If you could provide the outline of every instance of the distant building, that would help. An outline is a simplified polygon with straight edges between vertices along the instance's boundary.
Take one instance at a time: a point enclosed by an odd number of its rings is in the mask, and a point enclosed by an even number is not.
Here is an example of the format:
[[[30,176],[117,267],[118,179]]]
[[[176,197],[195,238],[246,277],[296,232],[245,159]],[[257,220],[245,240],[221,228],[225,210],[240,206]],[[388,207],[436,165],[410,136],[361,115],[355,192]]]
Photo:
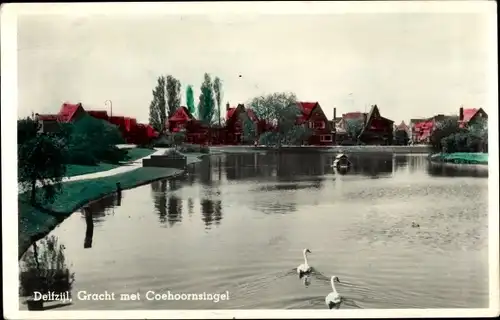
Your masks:
[[[393,142],[393,127],[394,121],[387,118],[381,116],[379,109],[377,105],[373,105],[369,113],[365,115],[364,125],[362,130],[358,137],[359,141],[365,144],[386,145],[391,145]]]
[[[312,131],[311,135],[307,141],[304,141],[310,145],[332,145],[334,142],[335,128],[331,127],[330,123],[323,110],[318,102],[298,102],[297,105],[302,113],[297,120],[297,124],[304,125]]]
[[[465,127],[473,123],[479,119],[488,119],[488,116],[486,112],[481,108],[471,108],[465,109],[462,107],[460,107],[459,112],[459,122],[461,127]]]

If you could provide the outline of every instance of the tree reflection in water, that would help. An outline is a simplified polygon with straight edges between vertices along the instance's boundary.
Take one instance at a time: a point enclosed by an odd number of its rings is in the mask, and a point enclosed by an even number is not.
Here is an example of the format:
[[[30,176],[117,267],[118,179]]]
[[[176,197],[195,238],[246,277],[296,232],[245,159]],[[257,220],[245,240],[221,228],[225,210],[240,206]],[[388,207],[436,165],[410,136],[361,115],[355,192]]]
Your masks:
[[[172,179],[170,180],[163,180],[152,182],[151,185],[152,192],[155,209],[159,216],[159,221],[162,225],[171,227],[176,223],[182,221],[182,199],[170,193],[182,187],[183,181],[182,179]]]
[[[74,272],[71,272],[65,258],[64,245],[58,243],[58,238],[52,235],[33,244],[26,252],[21,259],[19,265],[20,271],[19,275],[20,285],[20,297],[32,296],[36,290],[42,294],[51,292],[60,293],[71,292],[75,278]]]
[[[200,204],[202,216],[202,220],[207,228],[205,229],[210,229],[212,224],[219,225],[222,218],[222,204],[220,200],[213,200],[204,198],[206,199],[201,199]]]
[[[465,165],[461,164],[437,163],[427,162],[427,171],[430,176],[449,177],[477,177],[486,178],[489,176],[488,167],[487,165]]]

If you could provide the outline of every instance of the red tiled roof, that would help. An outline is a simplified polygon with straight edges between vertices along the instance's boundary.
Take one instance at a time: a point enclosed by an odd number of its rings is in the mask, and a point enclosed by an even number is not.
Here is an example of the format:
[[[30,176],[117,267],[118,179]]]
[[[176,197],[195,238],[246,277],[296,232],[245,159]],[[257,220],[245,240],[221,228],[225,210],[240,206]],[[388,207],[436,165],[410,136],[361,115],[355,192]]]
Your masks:
[[[64,103],[61,108],[61,109],[59,113],[59,120],[63,122],[68,122],[72,121],[75,114],[79,108],[82,108],[80,104],[74,104]]]
[[[226,114],[226,120],[228,120],[232,118],[236,110],[236,108],[234,107],[230,107],[232,108],[227,109]]]
[[[298,102],[296,103],[300,106],[300,110],[302,114],[297,120],[297,124],[301,124],[307,121],[310,117],[314,109],[318,104],[318,102]]]
[[[158,132],[155,130],[154,129],[151,125],[147,124],[146,127],[147,132],[147,136],[150,138],[156,137],[158,136]]]
[[[469,108],[471,109],[464,109],[463,112],[463,121],[466,122],[470,121],[470,119],[472,119],[479,109],[473,108]]]
[[[297,103],[301,106],[301,110],[303,114],[304,115],[309,117],[313,110],[318,104],[318,102],[299,102]]]
[[[252,121],[257,121],[259,120],[257,116],[253,110],[254,109],[247,108],[249,109],[246,109],[248,116]]]
[[[180,106],[168,120],[171,121],[187,121],[192,119],[193,117],[192,115],[187,108],[188,107],[182,106],[181,108]]]

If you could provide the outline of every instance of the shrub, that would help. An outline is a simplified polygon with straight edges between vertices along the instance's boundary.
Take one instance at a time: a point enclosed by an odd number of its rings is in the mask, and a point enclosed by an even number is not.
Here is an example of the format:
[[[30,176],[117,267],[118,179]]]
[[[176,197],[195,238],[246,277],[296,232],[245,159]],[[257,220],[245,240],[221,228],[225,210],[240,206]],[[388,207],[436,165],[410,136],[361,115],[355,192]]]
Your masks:
[[[127,160],[127,151],[117,148],[116,145],[125,142],[118,128],[114,125],[102,120],[85,115],[74,123],[69,139],[69,153],[67,162],[72,164],[91,165],[95,165],[99,162],[105,162],[115,164]]]

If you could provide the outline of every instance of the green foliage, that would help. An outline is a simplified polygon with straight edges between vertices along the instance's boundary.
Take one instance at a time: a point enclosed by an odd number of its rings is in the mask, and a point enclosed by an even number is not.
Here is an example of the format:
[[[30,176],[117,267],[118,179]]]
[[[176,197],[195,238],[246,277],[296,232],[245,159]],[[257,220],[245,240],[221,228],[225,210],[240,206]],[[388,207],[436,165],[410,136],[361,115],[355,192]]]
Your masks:
[[[479,120],[472,123],[466,128],[460,128],[458,122],[453,119],[446,119],[437,123],[435,129],[431,135],[431,146],[434,152],[455,153],[463,152],[468,153],[473,153],[487,151],[488,137],[488,132],[487,121],[484,119]]]
[[[346,131],[348,135],[352,140],[357,141],[360,134],[363,129],[364,124],[362,119],[346,119]]]
[[[243,132],[242,139],[244,143],[252,143],[257,139],[257,135],[256,124],[247,116],[242,119],[242,126]]]
[[[27,141],[36,137],[41,127],[38,121],[28,117],[28,118],[18,120],[17,123],[17,135],[18,139],[17,141],[18,145],[23,144]]]
[[[483,151],[482,145],[483,141],[481,137],[475,134],[467,132],[457,132],[459,133],[454,133],[442,139],[441,143],[442,147],[442,152],[447,153],[465,152],[469,152],[474,153]]]
[[[215,104],[213,93],[213,87],[211,78],[209,74],[205,73],[204,77],[204,81],[201,86],[201,93],[199,97],[198,112],[198,119],[202,122],[206,124],[210,124],[214,114]]]
[[[434,129],[431,134],[430,141],[431,147],[434,152],[441,152],[443,149],[442,139],[459,132],[464,131],[459,128],[459,124],[456,120],[452,119],[444,119],[444,120],[437,122]]]
[[[161,134],[164,132],[165,124],[167,117],[167,113],[166,106],[167,108],[166,96],[166,80],[164,76],[160,76],[157,81],[157,85],[152,92],[153,98],[150,104],[149,111],[149,122],[154,129]]]
[[[68,144],[69,150],[67,163],[85,165],[95,165],[100,162],[116,164],[122,161],[128,160],[127,154],[127,150],[117,148],[116,145],[124,142],[122,135],[117,127],[103,120],[97,119],[88,115],[84,115],[74,123]]]
[[[221,112],[220,112],[222,105],[222,99],[223,95],[222,86],[222,82],[219,77],[215,77],[213,85],[214,95],[215,93],[215,99],[217,106],[214,119],[217,123],[220,123]]]
[[[170,75],[168,75],[166,79],[166,91],[168,110],[168,117],[169,119],[180,106],[181,104],[181,95],[180,97],[181,84],[179,80]]]
[[[397,145],[408,145],[409,141],[409,136],[407,131],[405,130],[396,130],[394,134],[394,138],[396,146]]]
[[[186,134],[183,132],[174,132],[176,133],[172,133],[170,137],[171,137],[171,140],[174,147],[178,147],[180,145],[184,142],[186,138]]]
[[[34,244],[32,248],[26,252],[21,261],[20,270],[20,296],[30,296],[36,291],[43,293],[53,292],[58,293],[62,293],[67,291],[71,291],[74,280],[74,273],[70,273],[65,257],[64,251],[65,247],[59,244],[55,235],[50,237],[40,240],[39,245]]]
[[[296,124],[297,118],[302,114],[297,104],[296,96],[292,93],[281,92],[253,98],[247,105],[251,108],[259,119],[264,120],[268,123],[272,123],[276,125],[276,132],[268,133],[258,138],[261,144],[280,146],[285,143],[289,143],[292,141],[300,141],[306,138],[307,130],[300,125]]]
[[[193,89],[191,85],[188,85],[186,91],[186,104],[189,111],[193,116],[195,113],[194,94]]]
[[[61,182],[66,172],[66,161],[68,151],[66,141],[59,137],[51,134],[39,133],[18,146],[18,180],[23,190],[30,190],[30,202],[35,203],[39,200],[46,202],[52,202],[56,194],[61,188]],[[37,182],[41,184],[43,197],[40,199],[37,198]]]

